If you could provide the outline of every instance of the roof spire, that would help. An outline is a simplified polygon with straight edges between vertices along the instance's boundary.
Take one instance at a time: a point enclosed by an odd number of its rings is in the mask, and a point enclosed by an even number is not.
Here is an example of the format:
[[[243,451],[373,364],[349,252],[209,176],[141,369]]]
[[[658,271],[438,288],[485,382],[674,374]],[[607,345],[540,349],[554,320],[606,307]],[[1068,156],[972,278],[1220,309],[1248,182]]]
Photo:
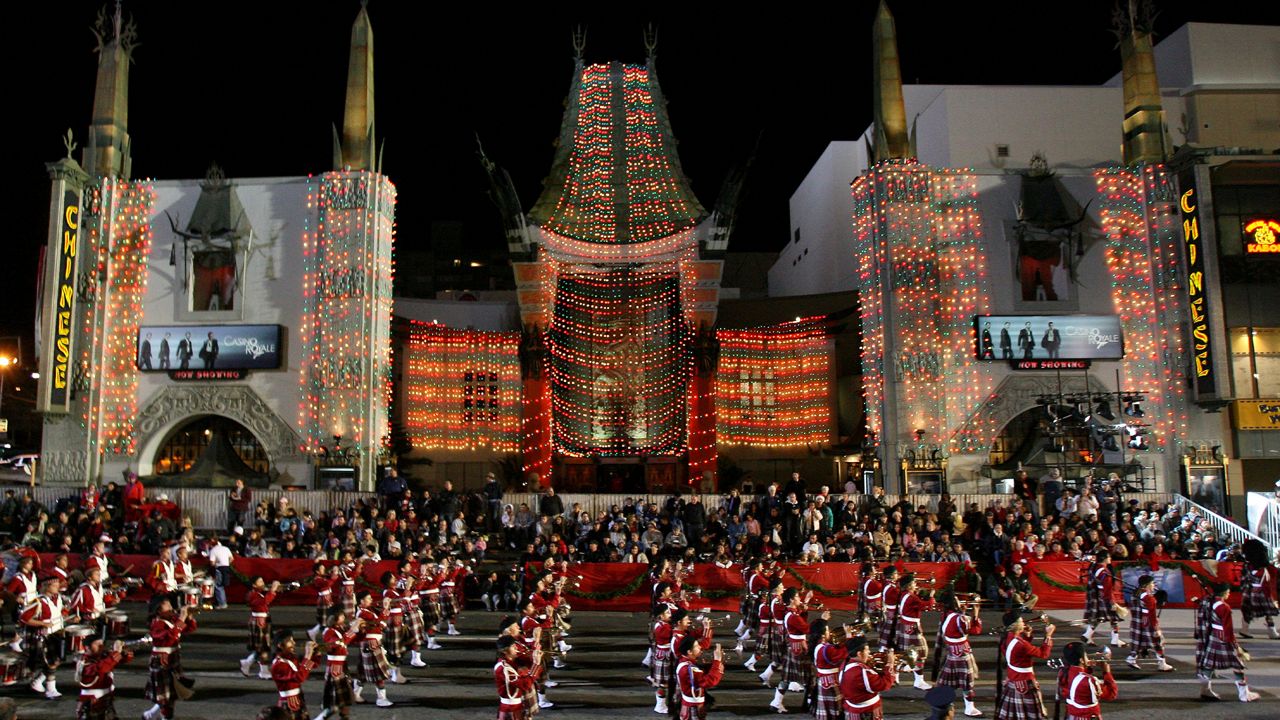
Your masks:
[[[1123,159],[1126,164],[1163,162],[1167,157],[1169,144],[1166,139],[1165,122],[1152,44],[1154,10],[1152,0],[1125,0],[1124,9],[1118,2],[1114,10],[1115,32],[1119,37],[1122,62],[1122,81],[1125,113],[1123,123]]]
[[[367,10],[367,0],[361,0],[361,7],[352,26],[343,126],[340,139],[335,127],[334,166],[336,170],[380,170],[380,159],[376,151],[375,138],[374,65],[373,32]]]
[[[101,8],[92,29],[97,39],[96,51],[99,56],[92,117],[87,145],[83,151],[84,166],[89,175],[128,178],[131,172],[130,139],[127,131],[128,117],[128,74],[133,48],[137,46],[134,21],[124,22],[121,0],[116,0],[113,16],[108,21],[106,5]]]
[[[586,27],[579,25],[574,30],[572,34],[572,42],[574,50],[574,56],[578,63],[582,61],[586,43],[587,30]]]
[[[873,96],[875,141],[874,145],[875,161],[906,158],[915,154],[908,135],[897,46],[895,21],[885,2],[881,0],[873,27],[873,61],[874,71]]]
[[[658,31],[656,26],[650,23],[647,27],[644,33],[644,41],[647,52],[648,63],[652,64],[656,56],[656,50],[658,39]]]

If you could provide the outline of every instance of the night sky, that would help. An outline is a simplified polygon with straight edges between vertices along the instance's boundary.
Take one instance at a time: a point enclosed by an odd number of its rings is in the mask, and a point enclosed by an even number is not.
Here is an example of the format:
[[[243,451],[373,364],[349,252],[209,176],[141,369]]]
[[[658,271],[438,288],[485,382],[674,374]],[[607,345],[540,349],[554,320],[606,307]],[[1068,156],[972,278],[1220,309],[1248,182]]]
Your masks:
[[[384,170],[398,186],[398,247],[425,248],[432,221],[462,221],[470,241],[501,247],[501,229],[475,156],[474,134],[479,133],[489,156],[510,171],[527,209],[536,197],[548,170],[573,67],[570,33],[576,24],[587,26],[586,60],[644,62],[643,29],[650,21],[659,27],[658,68],[685,170],[704,205],[712,206],[727,171],[759,147],[731,250],[776,251],[788,241],[787,199],[829,140],[857,138],[870,121],[871,28],[876,2],[843,3],[840,15],[719,13],[638,3],[596,4],[517,15],[487,3],[430,4],[373,0],[368,8],[374,28],[378,137],[386,141]],[[333,123],[341,123],[350,28],[359,4],[353,0],[280,0],[190,2],[128,1],[124,9],[136,20],[140,41],[130,79],[133,177],[200,178],[214,161],[232,178],[312,174],[330,169]],[[49,185],[43,164],[63,156],[61,137],[69,126],[83,144],[90,115],[96,58],[90,28],[101,2],[70,0],[7,6],[10,135],[17,233],[8,238],[9,300],[0,335],[24,334],[25,358],[30,363],[36,255],[47,234]],[[956,3],[894,2],[903,75],[907,82],[969,84],[1099,84],[1119,70],[1109,0],[1081,2]],[[1157,37],[1188,21],[1279,23],[1256,3],[1161,2]],[[17,53],[31,39],[42,51]]]

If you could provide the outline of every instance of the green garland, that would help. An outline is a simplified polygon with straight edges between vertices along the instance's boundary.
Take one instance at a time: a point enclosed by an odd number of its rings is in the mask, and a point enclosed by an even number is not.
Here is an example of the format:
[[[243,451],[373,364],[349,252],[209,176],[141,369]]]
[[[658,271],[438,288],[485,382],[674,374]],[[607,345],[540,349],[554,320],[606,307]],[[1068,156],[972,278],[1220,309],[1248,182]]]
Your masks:
[[[858,594],[858,590],[856,588],[844,591],[833,590],[816,583],[805,580],[802,576],[791,567],[787,566],[784,571],[798,581],[803,589],[810,590],[828,597],[849,597]]]
[[[1166,569],[1179,570],[1191,576],[1204,587],[1209,587],[1218,582],[1216,578],[1202,572],[1191,565],[1189,561],[1160,561],[1157,566]],[[1087,585],[1071,585],[1053,580],[1042,571],[1036,571],[1035,575],[1039,580],[1052,587],[1062,591],[1083,593],[1087,591]],[[1118,569],[1137,567],[1150,567],[1150,562],[1134,560],[1114,563],[1114,567]]]
[[[648,577],[649,571],[648,566],[643,566],[635,578],[626,585],[613,591],[601,592],[582,592],[576,589],[567,588],[562,592],[567,595],[598,601],[610,600],[629,595],[637,591]]]

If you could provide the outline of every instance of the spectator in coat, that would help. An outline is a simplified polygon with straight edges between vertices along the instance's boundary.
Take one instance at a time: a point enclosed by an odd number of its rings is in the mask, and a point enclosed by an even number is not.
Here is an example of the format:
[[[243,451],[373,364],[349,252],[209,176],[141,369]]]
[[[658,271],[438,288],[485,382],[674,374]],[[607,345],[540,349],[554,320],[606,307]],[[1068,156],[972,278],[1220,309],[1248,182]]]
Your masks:
[[[498,521],[503,498],[503,491],[493,472],[488,472],[483,490],[483,494],[486,500],[488,509],[487,527],[491,533],[499,528]]]
[[[554,488],[548,487],[546,493],[540,501],[538,511],[540,515],[545,515],[551,518],[562,516],[564,513],[564,507],[562,499],[556,495]]]

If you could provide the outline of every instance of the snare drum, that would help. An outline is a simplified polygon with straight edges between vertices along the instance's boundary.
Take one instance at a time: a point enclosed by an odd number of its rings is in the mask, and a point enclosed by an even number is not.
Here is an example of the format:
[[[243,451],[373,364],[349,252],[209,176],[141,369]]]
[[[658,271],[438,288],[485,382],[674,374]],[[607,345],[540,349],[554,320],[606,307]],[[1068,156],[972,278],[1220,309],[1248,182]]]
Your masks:
[[[93,635],[95,634],[93,628],[89,626],[76,624],[67,626],[64,632],[67,639],[67,655],[84,653],[88,643]]]
[[[25,660],[22,656],[6,653],[0,656],[0,685],[9,686],[17,684],[20,678],[22,670],[25,664]]]
[[[180,606],[184,607],[194,607],[200,604],[201,591],[196,585],[188,584],[178,585],[175,592],[179,597]]]
[[[107,634],[109,638],[116,639],[123,639],[127,637],[129,632],[129,624],[127,614],[122,612],[111,612],[106,614]]]
[[[211,604],[215,596],[214,588],[215,584],[213,578],[203,578],[196,582],[199,586],[200,596],[205,604]]]

